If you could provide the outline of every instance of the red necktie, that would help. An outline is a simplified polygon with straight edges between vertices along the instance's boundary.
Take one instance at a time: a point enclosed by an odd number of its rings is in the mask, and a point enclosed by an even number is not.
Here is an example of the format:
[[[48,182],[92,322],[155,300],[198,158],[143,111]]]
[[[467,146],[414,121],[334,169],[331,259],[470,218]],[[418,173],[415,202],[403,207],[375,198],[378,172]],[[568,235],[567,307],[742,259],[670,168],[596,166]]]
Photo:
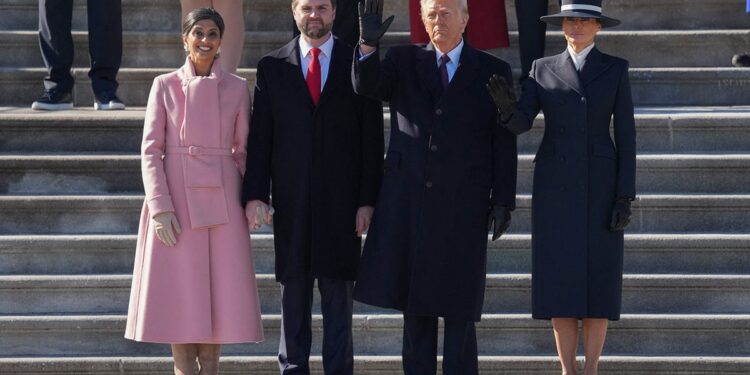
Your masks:
[[[320,48],[312,48],[310,51],[312,58],[308,67],[306,81],[308,88],[314,104],[317,106],[320,97],[321,91],[321,68],[320,63],[318,57],[320,53]]]

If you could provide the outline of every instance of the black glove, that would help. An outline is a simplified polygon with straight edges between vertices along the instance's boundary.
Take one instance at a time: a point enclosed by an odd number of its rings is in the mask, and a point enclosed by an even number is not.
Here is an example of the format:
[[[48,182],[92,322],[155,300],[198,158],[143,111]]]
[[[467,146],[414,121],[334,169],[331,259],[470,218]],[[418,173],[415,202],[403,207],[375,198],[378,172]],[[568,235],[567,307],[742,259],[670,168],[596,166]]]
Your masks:
[[[360,43],[373,47],[376,47],[379,41],[387,31],[394,19],[394,16],[391,16],[382,23],[383,3],[384,0],[362,0],[358,5],[358,10],[360,30]]]
[[[494,74],[486,85],[487,90],[495,102],[498,112],[498,123],[506,123],[511,117],[516,108],[517,100],[515,93],[511,85],[502,77],[496,74]]]
[[[630,206],[630,198],[618,198],[613,205],[610,226],[609,228],[611,232],[624,230],[624,229],[630,222],[632,214]]]
[[[498,239],[508,228],[510,226],[511,216],[510,210],[505,206],[495,205],[490,208],[488,218],[488,230],[491,230],[493,234],[491,239],[494,241]]]

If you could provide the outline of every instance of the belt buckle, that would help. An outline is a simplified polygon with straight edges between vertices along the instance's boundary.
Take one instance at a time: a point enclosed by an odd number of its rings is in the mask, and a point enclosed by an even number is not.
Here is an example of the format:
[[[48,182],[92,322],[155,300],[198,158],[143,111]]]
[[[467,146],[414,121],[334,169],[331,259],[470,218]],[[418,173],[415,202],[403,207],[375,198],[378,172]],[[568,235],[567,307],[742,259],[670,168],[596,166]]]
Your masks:
[[[202,153],[202,147],[198,146],[192,146],[192,145],[188,147],[188,153],[189,155],[194,156],[201,155]]]

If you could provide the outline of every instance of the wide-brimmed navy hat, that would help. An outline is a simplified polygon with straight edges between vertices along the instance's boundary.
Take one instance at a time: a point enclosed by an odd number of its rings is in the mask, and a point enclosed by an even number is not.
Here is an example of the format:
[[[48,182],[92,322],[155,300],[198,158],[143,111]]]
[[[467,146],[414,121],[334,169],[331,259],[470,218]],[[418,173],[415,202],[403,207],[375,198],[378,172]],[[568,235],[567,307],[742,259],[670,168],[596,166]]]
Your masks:
[[[561,7],[561,12],[556,14],[544,16],[539,19],[551,25],[561,26],[564,18],[594,18],[599,19],[603,28],[611,27],[619,25],[620,21],[616,19],[608,17],[602,14],[601,0],[562,0]]]

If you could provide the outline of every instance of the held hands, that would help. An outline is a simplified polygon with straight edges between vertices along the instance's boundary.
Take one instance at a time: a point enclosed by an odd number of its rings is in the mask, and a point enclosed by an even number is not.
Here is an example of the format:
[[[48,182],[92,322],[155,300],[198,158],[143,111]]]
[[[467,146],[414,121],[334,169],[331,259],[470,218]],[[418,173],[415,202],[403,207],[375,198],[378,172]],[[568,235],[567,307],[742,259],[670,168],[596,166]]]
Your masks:
[[[506,81],[504,77],[494,74],[486,85],[487,90],[495,102],[498,112],[498,122],[503,123],[507,122],[509,120],[516,108],[517,100],[515,93],[511,85]]]
[[[497,240],[508,228],[510,224],[511,218],[511,214],[509,209],[505,206],[495,205],[490,208],[488,216],[488,230],[491,230],[493,232],[492,237],[492,241]]]
[[[245,214],[248,222],[248,226],[250,230],[257,230],[264,224],[272,224],[273,220],[273,208],[269,206],[264,202],[260,200],[254,200],[247,203],[245,210]]]
[[[370,224],[374,209],[372,206],[363,206],[358,209],[356,216],[355,223],[355,230],[358,237],[361,237],[363,233],[367,230]]]
[[[181,234],[181,228],[175,215],[174,212],[164,212],[156,215],[151,219],[156,234],[159,240],[169,247],[173,247],[177,241],[176,234]]]
[[[612,232],[624,230],[624,229],[630,222],[632,214],[630,207],[631,203],[629,198],[618,198],[615,202],[612,209],[612,213],[611,220],[609,228]]]
[[[383,9],[383,0],[362,0],[358,5],[358,10],[360,30],[360,43],[370,47],[376,47],[379,41],[387,31],[394,19],[394,16],[391,16],[382,23]]]

